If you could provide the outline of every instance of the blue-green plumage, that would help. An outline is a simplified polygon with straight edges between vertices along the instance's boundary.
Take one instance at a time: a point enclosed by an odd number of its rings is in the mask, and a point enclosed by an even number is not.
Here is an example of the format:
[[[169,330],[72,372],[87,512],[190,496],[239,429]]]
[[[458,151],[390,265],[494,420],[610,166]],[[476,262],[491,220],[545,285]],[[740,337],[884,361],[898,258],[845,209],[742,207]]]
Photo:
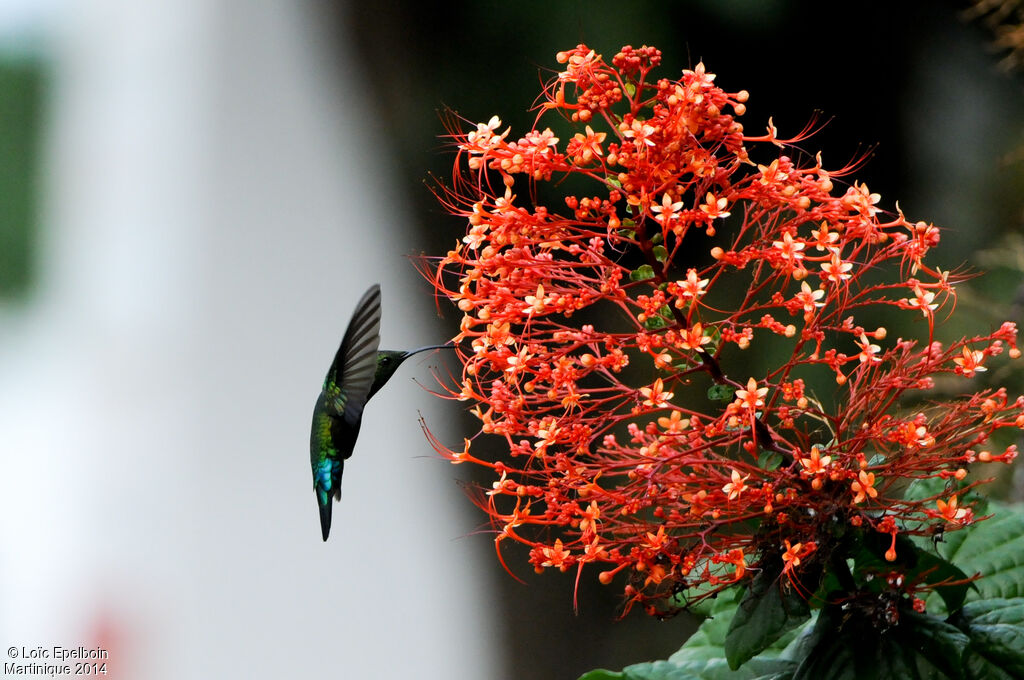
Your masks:
[[[359,302],[326,377],[314,408],[310,444],[310,456],[315,493],[320,513],[323,541],[327,540],[330,531],[333,500],[340,499],[344,461],[351,456],[357,439],[366,402],[386,383],[405,359],[418,352],[436,347],[425,347],[409,352],[378,350],[381,313],[379,284],[368,289]]]

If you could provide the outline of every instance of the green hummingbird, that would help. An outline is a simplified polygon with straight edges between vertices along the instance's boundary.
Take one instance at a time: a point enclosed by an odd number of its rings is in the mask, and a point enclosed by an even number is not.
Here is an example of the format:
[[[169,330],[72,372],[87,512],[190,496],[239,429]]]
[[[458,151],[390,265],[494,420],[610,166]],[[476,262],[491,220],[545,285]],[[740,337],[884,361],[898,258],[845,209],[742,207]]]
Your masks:
[[[333,500],[340,500],[344,461],[351,456],[359,433],[363,411],[368,400],[381,389],[405,360],[421,351],[450,347],[451,344],[429,346],[406,352],[400,351],[378,350],[381,319],[381,299],[380,286],[375,284],[367,290],[358,303],[325,379],[321,392],[314,406],[310,443],[310,456],[315,494],[319,508],[323,540],[328,540],[331,524]]]

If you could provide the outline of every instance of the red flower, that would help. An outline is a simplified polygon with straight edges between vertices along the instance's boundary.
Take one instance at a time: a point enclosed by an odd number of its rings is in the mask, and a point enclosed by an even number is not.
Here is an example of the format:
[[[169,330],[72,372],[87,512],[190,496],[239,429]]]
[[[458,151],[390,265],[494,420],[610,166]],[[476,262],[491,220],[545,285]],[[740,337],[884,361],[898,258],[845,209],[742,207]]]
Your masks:
[[[444,206],[467,222],[465,235],[446,256],[424,260],[424,274],[464,314],[456,337],[462,374],[444,386],[452,399],[464,401],[502,451],[497,457],[469,452],[481,439],[471,436],[457,452],[431,437],[435,449],[455,463],[469,462],[493,469],[495,484],[473,498],[490,517],[498,541],[526,543],[535,569],[595,569],[602,584],[626,575],[628,602],[649,602],[703,583],[703,596],[743,578],[784,545],[783,568],[791,580],[828,547],[837,525],[892,534],[923,533],[938,516],[955,529],[969,516],[949,491],[917,502],[895,491],[911,480],[941,477],[963,492],[973,460],[1012,460],[1017,451],[973,453],[998,429],[1024,426],[1024,402],[992,389],[941,402],[926,394],[938,374],[974,375],[1007,344],[1016,358],[1016,327],[1008,322],[995,332],[941,345],[933,336],[938,310],[954,302],[957,277],[927,264],[926,255],[939,241],[939,229],[881,209],[881,198],[861,183],[836,187],[850,167],[830,172],[795,146],[810,130],[783,140],[771,120],[764,135],[750,135],[739,121],[749,95],[720,88],[701,63],[677,80],[651,78],[662,56],[655,48],[623,48],[610,62],[584,45],[557,55],[565,69],[545,86],[539,115],[562,114],[575,126],[564,149],[552,131],[538,125],[517,140],[496,117],[467,131],[451,130],[458,154],[453,185],[438,191]],[[920,337],[882,344],[887,330],[863,325],[879,309],[904,315],[920,329]],[[739,350],[763,346],[778,360],[763,374],[742,381],[734,364]],[[581,182],[562,182],[572,175],[592,188],[549,205],[539,198]],[[804,383],[834,380],[835,395],[819,402]],[[904,413],[899,404],[908,395],[933,405]]]

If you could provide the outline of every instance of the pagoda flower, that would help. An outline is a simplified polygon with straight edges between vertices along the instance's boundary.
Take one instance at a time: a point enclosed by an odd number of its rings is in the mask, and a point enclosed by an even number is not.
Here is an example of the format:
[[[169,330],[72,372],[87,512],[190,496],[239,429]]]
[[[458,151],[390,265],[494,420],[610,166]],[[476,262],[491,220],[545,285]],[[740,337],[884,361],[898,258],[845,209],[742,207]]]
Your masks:
[[[708,336],[704,335],[703,328],[700,323],[696,323],[691,328],[681,332],[681,338],[678,344],[681,349],[703,352],[703,346],[709,344],[712,339]]]
[[[853,500],[854,504],[859,504],[868,498],[874,499],[878,497],[878,491],[874,488],[875,480],[875,474],[861,470],[858,475],[857,479],[851,483],[851,489],[855,495]]]
[[[758,388],[756,379],[749,378],[745,389],[738,389],[735,393],[736,403],[742,407],[751,411],[764,406],[764,398],[768,391],[768,387]]]
[[[750,475],[741,476],[734,468],[731,472],[731,481],[722,487],[722,492],[726,494],[729,500],[736,500],[742,493],[748,489],[745,483],[748,478],[749,480]]]
[[[509,134],[510,128],[500,135],[493,134],[501,124],[500,118],[496,115],[491,117],[487,123],[479,123],[476,130],[468,133],[466,148],[475,148],[485,149],[496,146]]]
[[[674,409],[668,417],[659,417],[657,421],[658,425],[665,430],[666,434],[679,434],[685,431],[690,425],[690,419],[682,417],[681,412]]]
[[[861,333],[859,340],[859,344],[861,351],[858,356],[861,363],[877,363],[882,361],[882,358],[877,355],[881,348],[876,344],[871,344],[865,333]]]
[[[763,185],[768,186],[776,186],[780,183],[788,179],[788,174],[779,169],[779,160],[775,159],[768,166],[757,164],[758,171],[762,174],[758,181]]]
[[[839,233],[835,231],[831,231],[827,222],[822,222],[820,228],[811,232],[816,242],[815,245],[816,250],[820,251],[831,250],[839,239]]]
[[[585,134],[581,133],[576,133],[567,151],[578,157],[580,163],[588,163],[596,157],[602,157],[604,153],[602,146],[607,133],[603,132],[595,132],[588,124],[585,129]]]
[[[873,217],[878,211],[876,204],[880,201],[881,197],[878,193],[871,193],[866,184],[860,183],[854,183],[854,186],[848,188],[847,192],[843,199],[844,204],[854,208],[867,217]]]
[[[738,549],[733,549],[723,556],[717,556],[714,560],[724,563],[731,564],[734,566],[733,581],[739,581],[745,575],[747,566],[745,556],[742,550]]]
[[[556,539],[555,544],[550,547],[546,547],[541,550],[546,559],[541,564],[542,567],[555,567],[562,571],[566,571],[571,564],[571,551],[564,549],[561,539]]]
[[[853,267],[853,263],[843,261],[837,249],[831,249],[829,261],[821,263],[820,267],[827,276],[828,280],[836,284],[840,284],[851,277],[850,271]]]
[[[731,213],[727,211],[728,201],[726,197],[716,197],[713,193],[708,192],[705,198],[705,202],[699,206],[699,209],[711,219],[721,219],[729,216]]]
[[[673,201],[671,196],[667,193],[665,193],[660,204],[653,204],[650,209],[655,215],[654,219],[662,225],[667,227],[672,225],[683,206],[683,201]]]
[[[973,377],[978,372],[983,372],[988,369],[981,365],[985,357],[984,351],[971,350],[967,346],[963,347],[961,356],[952,359],[957,366],[954,372],[968,378]]]
[[[658,408],[662,408],[668,405],[669,400],[674,396],[672,392],[664,390],[664,385],[662,379],[658,377],[651,387],[642,387],[638,390],[645,398],[643,405]]]
[[[939,305],[933,302],[936,294],[930,291],[924,291],[920,286],[914,285],[914,297],[901,299],[900,303],[908,308],[920,310],[924,316],[929,316]]]
[[[783,561],[786,565],[786,569],[790,571],[799,566],[801,561],[800,554],[803,547],[803,543],[799,543],[792,544],[787,538],[784,541],[785,550],[783,554]]]
[[[530,295],[525,296],[524,301],[523,311],[531,314],[543,312],[548,304],[548,300],[545,296],[544,288],[542,284],[538,284],[535,293]]]
[[[638,145],[642,144],[651,147],[655,146],[655,142],[650,138],[658,129],[638,119],[634,119],[631,124],[622,123],[620,130],[624,138],[633,139]]]
[[[681,309],[687,304],[686,300],[695,300],[705,295],[707,291],[705,289],[710,281],[706,278],[701,280],[697,273],[696,269],[691,268],[687,270],[686,280],[675,281],[675,286],[679,296],[675,302],[675,306]]]
[[[795,295],[795,299],[801,304],[806,315],[813,313],[815,309],[823,307],[825,303],[821,301],[825,294],[824,290],[819,288],[812,290],[806,281],[801,281],[801,291]]]
[[[955,524],[963,524],[971,522],[971,511],[966,508],[959,507],[957,495],[953,494],[949,499],[948,502],[941,499],[935,500],[939,515],[948,522]]]
[[[827,472],[832,460],[830,455],[821,456],[819,446],[812,446],[808,457],[797,458],[802,468],[801,475],[806,478],[811,478],[811,486],[816,490],[821,488],[822,484],[821,477]]]
[[[804,257],[803,251],[806,244],[801,241],[797,241],[793,239],[792,235],[787,232],[783,234],[782,240],[772,241],[773,248],[777,250],[784,259],[795,265],[799,263]]]

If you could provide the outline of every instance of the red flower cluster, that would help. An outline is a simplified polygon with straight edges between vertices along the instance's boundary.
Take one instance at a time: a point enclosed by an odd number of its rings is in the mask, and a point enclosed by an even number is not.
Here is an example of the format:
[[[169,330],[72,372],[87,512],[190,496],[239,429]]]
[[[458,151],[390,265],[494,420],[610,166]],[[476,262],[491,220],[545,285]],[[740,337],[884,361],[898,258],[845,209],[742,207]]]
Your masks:
[[[452,398],[470,402],[482,434],[503,438],[508,453],[493,461],[470,452],[476,435],[455,451],[430,436],[435,449],[455,463],[470,462],[493,469],[496,480],[478,499],[502,541],[509,539],[531,546],[530,561],[537,570],[594,567],[602,584],[625,573],[628,602],[650,602],[689,589],[706,595],[739,580],[770,553],[794,580],[842,525],[896,534],[924,534],[938,521],[953,529],[972,522],[971,509],[960,506],[971,462],[1014,459],[1017,450],[979,451],[998,428],[1024,426],[1024,399],[1011,400],[1001,388],[928,404],[935,376],[969,380],[1006,349],[1016,358],[1016,326],[1007,322],[994,332],[943,344],[934,335],[937,312],[954,305],[957,276],[925,264],[926,253],[940,241],[937,227],[881,211],[878,195],[856,182],[843,189],[834,182],[853,168],[831,173],[792,146],[810,132],[782,141],[770,121],[765,135],[751,136],[738,121],[749,95],[723,91],[701,63],[677,80],[648,78],[662,56],[654,47],[624,48],[610,62],[583,45],[556,57],[566,68],[544,88],[540,114],[557,113],[577,130],[565,143],[548,127],[514,139],[497,117],[466,132],[451,130],[458,149],[454,185],[439,193],[449,211],[468,220],[468,233],[446,256],[425,261],[425,274],[464,314],[457,339],[463,374],[446,388]],[[886,329],[861,325],[880,311],[916,318],[921,339],[888,339]],[[949,480],[944,492],[918,500],[904,496],[908,481],[930,478]],[[592,195],[565,195],[561,205],[544,205],[540,196],[581,184],[574,176],[592,181]],[[743,351],[758,347],[774,360],[766,373],[750,378]]]

